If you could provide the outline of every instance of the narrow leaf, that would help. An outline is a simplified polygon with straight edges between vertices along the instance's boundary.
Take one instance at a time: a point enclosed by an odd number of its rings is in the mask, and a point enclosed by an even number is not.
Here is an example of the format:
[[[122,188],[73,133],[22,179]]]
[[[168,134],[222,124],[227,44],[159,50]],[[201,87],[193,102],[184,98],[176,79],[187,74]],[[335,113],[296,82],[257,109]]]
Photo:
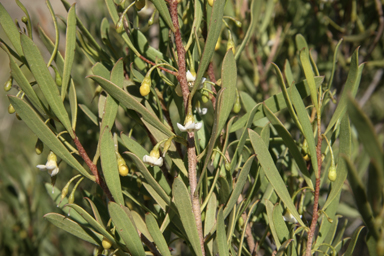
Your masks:
[[[90,180],[95,181],[95,177],[85,170],[83,166],[78,162],[56,136],[48,127],[35,111],[24,101],[14,96],[8,96],[10,101],[15,109],[22,119],[26,124],[43,142],[46,145],[59,157],[68,164]]]
[[[100,139],[100,151],[102,171],[107,185],[115,201],[120,205],[124,205],[124,201],[122,193],[119,174],[118,169],[116,156],[114,144],[111,132],[110,133],[109,127],[106,127],[103,132]]]
[[[171,256],[171,254],[166,241],[158,226],[156,219],[150,214],[146,214],[145,219],[148,229],[155,243],[159,249],[161,255],[167,256]]]
[[[293,203],[289,193],[276,167],[267,147],[266,147],[264,142],[260,136],[255,132],[249,129],[248,130],[250,139],[255,152],[260,163],[264,170],[266,176],[277,194],[291,213],[296,219],[300,225],[305,226],[298,213]]]
[[[10,40],[16,51],[19,56],[24,56],[24,55],[20,41],[20,34],[12,18],[0,2],[0,25],[1,25],[9,40]]]
[[[217,218],[216,245],[217,243],[218,254],[221,256],[229,256],[228,248],[227,243],[227,238],[225,227],[224,216],[222,207],[220,207]]]
[[[201,250],[199,237],[197,228],[192,210],[192,204],[190,199],[190,195],[187,188],[183,182],[180,177],[175,177],[173,185],[172,192],[177,209],[184,228],[186,232],[188,239],[192,246],[197,256],[202,256],[202,252]]]
[[[110,215],[118,233],[125,243],[128,249],[132,256],[144,256],[146,255],[142,244],[138,234],[134,225],[131,220],[122,207],[117,204],[113,202],[109,202],[108,207]]]
[[[60,97],[58,89],[51,75],[39,50],[30,38],[25,35],[21,35],[21,41],[24,53],[30,67],[31,71],[33,74],[42,91],[52,110],[71,136],[73,138],[75,137],[70,122],[68,114]]]

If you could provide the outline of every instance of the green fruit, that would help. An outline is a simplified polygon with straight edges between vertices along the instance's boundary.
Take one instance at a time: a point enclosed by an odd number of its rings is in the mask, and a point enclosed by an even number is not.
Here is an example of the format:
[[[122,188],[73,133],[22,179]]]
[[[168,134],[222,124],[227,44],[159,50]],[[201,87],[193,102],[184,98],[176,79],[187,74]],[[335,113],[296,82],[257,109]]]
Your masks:
[[[22,19],[21,19],[23,23],[27,24],[28,22],[28,18],[25,16],[23,16]]]
[[[236,102],[233,107],[233,112],[237,114],[238,113],[240,112],[241,108],[241,104],[238,102]]]
[[[119,21],[116,25],[116,30],[119,34],[124,32],[124,25],[122,21]]]
[[[4,90],[7,92],[11,90],[13,81],[13,80],[12,76],[9,80],[8,79],[4,85]]]
[[[337,177],[336,168],[335,166],[331,166],[328,173],[328,179],[332,182],[334,182],[335,181]]]

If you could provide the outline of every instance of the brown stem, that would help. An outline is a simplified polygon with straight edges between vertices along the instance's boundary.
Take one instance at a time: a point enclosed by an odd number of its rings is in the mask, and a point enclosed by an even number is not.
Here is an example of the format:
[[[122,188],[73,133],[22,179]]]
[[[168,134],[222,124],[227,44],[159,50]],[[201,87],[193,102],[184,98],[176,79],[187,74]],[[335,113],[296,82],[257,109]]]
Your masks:
[[[178,4],[177,0],[171,0],[169,9],[175,30],[174,34],[175,36],[175,41],[178,58],[178,65],[179,71],[177,77],[178,80],[181,86],[182,91],[185,110],[187,109],[188,101],[189,90],[187,81],[186,76],[185,53],[185,50],[183,44],[178,20],[177,5]]]
[[[197,183],[197,177],[196,168],[197,162],[195,146],[194,139],[194,132],[188,132],[188,172],[190,187],[192,206],[192,210],[194,214],[196,224],[199,236],[201,248],[203,254],[205,256],[203,231],[201,217],[200,204],[198,191],[196,191]]]
[[[75,133],[74,131],[75,136],[74,141],[74,142],[79,152],[79,154],[85,162],[95,177],[95,182],[102,188],[104,192],[107,196],[109,200],[114,202],[113,196],[111,194],[107,186],[102,178],[101,178],[96,165],[92,162],[81,143]]]
[[[178,76],[178,72],[172,71],[168,69],[161,66],[156,67],[166,72],[175,76]],[[139,58],[148,63],[154,66],[155,65],[157,64],[145,58],[144,56],[140,55]]]
[[[214,69],[213,62],[210,62],[209,66],[208,67],[208,72],[209,78],[212,82],[216,83],[216,79],[214,73]],[[211,101],[212,101],[213,108],[215,111],[216,97],[214,95],[210,94]],[[214,86],[212,86],[212,92],[216,93],[216,90]]]
[[[196,192],[197,182],[197,173],[196,171],[197,161],[194,138],[194,132],[188,132],[188,173],[190,186],[192,206],[192,210],[194,215],[197,228],[199,236],[202,253],[203,256],[205,256],[204,243],[202,224],[201,217],[199,195],[197,190]],[[177,0],[170,0],[169,7],[170,13],[175,30],[174,34],[175,36],[175,41],[178,58],[178,66],[179,70],[177,78],[181,86],[183,97],[184,107],[187,112],[188,104],[189,90],[186,77],[185,50],[183,44],[178,20],[177,5],[178,4]]]
[[[313,215],[309,233],[308,232],[308,237],[306,251],[305,255],[310,256],[311,254],[312,245],[313,239],[316,229],[318,217],[319,217],[318,212],[318,204],[320,192],[320,179],[322,162],[321,153],[322,138],[321,133],[321,118],[318,114],[317,119],[318,139],[316,151],[317,156],[318,168],[318,174],[316,180],[315,189],[314,200],[313,211]]]

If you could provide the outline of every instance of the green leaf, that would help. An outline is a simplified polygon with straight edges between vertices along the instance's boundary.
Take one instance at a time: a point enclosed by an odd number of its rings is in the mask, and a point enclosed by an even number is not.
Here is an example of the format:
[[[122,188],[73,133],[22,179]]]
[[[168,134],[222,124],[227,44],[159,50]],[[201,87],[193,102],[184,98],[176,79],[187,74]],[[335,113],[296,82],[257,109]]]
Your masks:
[[[240,46],[236,49],[235,59],[238,60],[243,50],[248,43],[250,39],[255,32],[260,18],[261,9],[263,1],[253,1],[251,2],[250,11],[250,24]]]
[[[123,133],[121,133],[121,138],[124,146],[130,151],[136,155],[139,159],[144,159],[142,158],[146,155],[149,155],[148,151],[144,148],[137,142],[133,139],[129,137]]]
[[[159,60],[163,60],[163,59],[169,62],[167,57],[163,55],[164,54],[153,47],[149,45],[150,43],[147,38],[140,30],[134,29],[132,29],[130,35],[132,39],[132,42],[137,50],[143,55],[144,55],[149,59],[155,62]]]
[[[217,245],[218,253],[221,256],[229,256],[228,247],[226,239],[227,235],[226,234],[224,218],[223,209],[224,208],[220,207],[217,218],[217,225],[216,240],[215,240]]]
[[[288,130],[285,127],[281,122],[268,108],[264,103],[263,105],[263,109],[266,115],[278,133],[282,138],[284,143],[288,148],[291,154],[295,160],[300,170],[304,176],[304,178],[307,184],[310,188],[314,190],[313,184],[305,162],[300,151]]]
[[[106,126],[112,128],[114,124],[116,117],[119,105],[117,101],[110,95],[108,95],[105,104],[102,121],[101,124],[101,131],[103,131]],[[111,76],[110,78],[111,82],[115,84],[121,88],[123,87],[124,79],[124,65],[123,60],[121,57],[116,63],[112,71],[111,72]]]
[[[333,200],[337,198],[340,192],[347,177],[348,172],[347,169],[346,164],[342,157],[344,155],[351,155],[351,129],[348,116],[346,114],[341,121],[340,130],[339,152],[338,159],[338,164],[336,170],[337,175],[336,179],[332,184],[332,188],[330,193],[328,196],[327,200],[322,209],[325,210],[331,204]]]
[[[276,64],[272,63],[273,68],[274,67],[279,79],[278,79],[281,90],[285,99],[288,111],[296,124],[302,133],[302,128],[297,116],[293,108],[293,106],[287,90],[286,84],[285,84],[283,76],[279,68]]]
[[[24,101],[14,96],[8,96],[11,103],[15,109],[22,119],[26,124],[42,141],[46,145],[59,157],[64,161],[77,170],[84,176],[93,181],[95,181],[95,177],[86,171],[82,165],[78,162],[56,136],[48,127],[35,111]]]
[[[192,210],[192,204],[190,199],[190,195],[186,187],[180,177],[176,177],[173,184],[172,191],[173,196],[175,204],[179,213],[179,215],[186,233],[189,241],[197,256],[201,256],[203,255],[201,250],[199,236],[194,216]]]
[[[356,94],[360,83],[363,67],[364,69],[364,63],[359,66],[358,53],[359,47],[354,52],[351,58],[351,63],[346,83],[345,82],[344,88],[341,94],[340,99],[337,106],[335,111],[330,121],[324,134],[327,134],[333,127],[336,123],[344,114],[347,108],[347,97],[350,92],[354,98]]]
[[[17,4],[24,13],[27,18],[28,22],[26,25],[27,26],[28,36],[32,39],[33,39],[32,32],[32,24],[29,13],[28,12],[24,5],[18,0],[16,0],[16,2]]]
[[[317,90],[316,83],[315,85],[314,75],[310,61],[309,56],[309,50],[307,45],[303,48],[300,47],[300,43],[297,43],[298,47],[298,49],[300,52],[300,59],[309,87],[310,90],[312,103],[317,111],[319,111],[318,95]],[[304,41],[305,46],[306,44],[305,40],[302,35],[298,34],[296,37],[296,41],[300,41],[300,40]]]
[[[355,230],[352,237],[350,242],[349,243],[348,247],[344,255],[347,256],[352,256],[358,239],[360,234],[360,233],[364,227],[365,226],[361,226]]]
[[[171,192],[171,190],[169,187],[165,189],[160,186],[159,184],[148,170],[142,161],[136,155],[129,152],[126,152],[127,155],[131,157],[131,158],[135,163],[135,164],[144,177],[146,181],[156,192],[156,193],[160,195],[163,200],[168,204],[166,205],[170,205],[171,201],[170,197],[169,196]]]
[[[68,200],[65,196],[61,201],[62,190],[61,192],[57,187],[53,187],[50,183],[45,183],[45,186],[47,193],[55,203],[62,211],[68,215],[67,219],[68,218],[72,219],[83,226],[88,227],[90,227],[87,221],[79,214],[75,211],[70,212],[68,207],[66,207],[67,202],[68,204]]]
[[[81,207],[79,205],[73,204],[69,204],[65,205],[73,209],[74,210],[86,220],[92,228],[106,238],[116,246],[118,246],[117,245],[113,236],[97,221],[87,212]],[[71,214],[73,212],[72,210]]]
[[[53,112],[73,138],[75,137],[70,122],[68,114],[60,97],[58,89],[55,82],[52,77],[39,50],[30,38],[25,35],[21,35],[21,42],[25,56],[27,60],[30,67],[31,71],[40,87],[43,93]]]
[[[379,240],[380,236],[379,232],[377,228],[377,224],[375,223],[375,219],[373,215],[371,206],[368,201],[367,195],[362,181],[357,172],[355,168],[347,155],[342,155],[346,163],[348,172],[348,177],[349,183],[353,192],[355,201],[356,201],[356,205],[362,217],[362,218],[370,233],[375,239],[377,241]]]
[[[373,162],[375,167],[378,168],[378,174],[380,178],[383,178],[384,170],[384,155],[383,150],[380,144],[380,141],[376,133],[373,125],[368,116],[365,114],[350,94],[348,97],[348,103],[347,109],[348,107],[348,113],[352,123],[356,129],[358,133],[359,140],[363,144],[364,148],[370,157]]]
[[[68,94],[69,98],[71,112],[72,122],[72,128],[75,132],[77,120],[77,111],[78,113],[77,106],[77,96],[75,86],[72,79],[70,81],[69,96]]]
[[[106,127],[103,132],[100,139],[100,152],[102,171],[107,185],[115,201],[120,205],[124,205],[124,201],[121,188],[120,179],[117,162],[114,144],[111,132],[110,133],[109,127]]]
[[[221,32],[222,21],[224,10],[224,8],[226,1],[214,1],[210,19],[207,38],[202,56],[200,62],[195,81],[201,81],[202,78],[207,69],[210,62],[215,51],[214,50],[216,44]],[[199,82],[196,82],[191,92],[193,96],[199,87]]]
[[[104,228],[105,228],[102,218],[95,204],[90,198],[86,197],[84,197],[88,202],[89,203],[96,221]]]
[[[105,0],[106,5],[110,15],[113,21],[113,24],[116,25],[119,19],[119,15],[117,11],[114,3],[113,0]],[[124,31],[121,35],[121,36],[128,46],[137,56],[141,56],[140,54],[134,46],[131,40],[126,32]]]
[[[54,225],[83,240],[93,244],[97,246],[100,246],[103,239],[102,235],[90,230],[86,229],[85,229],[80,225],[72,220],[62,215],[55,213],[49,213],[43,216],[48,220]]]
[[[243,190],[248,177],[248,175],[252,166],[254,159],[255,161],[255,157],[253,154],[245,163],[241,170],[234,188],[230,197],[223,212],[224,212],[224,218],[226,218],[229,214],[233,207],[236,203],[239,197],[239,196]]]
[[[71,78],[71,71],[75,55],[76,41],[76,14],[75,3],[70,9],[68,13],[67,21],[66,36],[66,42],[65,57],[63,73],[62,79],[61,98],[64,101]]]
[[[148,230],[150,233],[153,239],[161,254],[162,255],[167,256],[171,256],[171,254],[166,241],[158,226],[156,219],[150,214],[147,213],[145,216],[145,221],[147,225]]]
[[[166,2],[162,0],[151,0],[157,10],[165,22],[172,31],[175,32],[176,29],[174,28],[172,20]]]
[[[305,106],[301,96],[296,88],[297,87],[291,86],[289,89],[289,94],[293,104],[296,110],[299,122],[301,123],[303,134],[307,142],[309,151],[309,155],[311,159],[312,167],[314,171],[316,176],[317,176],[318,172],[318,168],[316,151],[316,147],[315,138],[313,134],[312,124],[311,123],[309,119],[308,113]]]
[[[15,49],[18,55],[22,57],[24,55],[20,41],[20,34],[12,18],[0,2],[0,24],[2,27],[8,38],[11,42]]]
[[[281,92],[270,97],[266,100],[264,102],[273,113],[275,113],[287,107],[284,98],[283,94]],[[297,84],[291,86],[289,89],[296,88],[299,93],[301,99],[303,99],[310,95],[309,87],[306,80],[305,80]],[[249,113],[244,115],[237,121],[232,125],[230,132],[236,131],[244,127],[249,117]],[[254,122],[266,116],[261,109],[257,111],[253,118],[253,122]],[[323,81],[324,77],[315,77],[315,82],[317,87],[320,86]]]
[[[194,2],[194,9],[193,22],[191,30],[188,41],[185,47],[185,48],[186,53],[193,42],[193,38],[198,31],[200,27],[202,21],[203,13],[203,2],[205,1],[197,0],[195,1]]]
[[[233,53],[230,49],[225,56],[223,61],[222,68],[222,88],[219,92],[217,98],[214,122],[211,137],[209,142],[205,160],[201,175],[202,177],[206,171],[208,163],[217,139],[225,125],[236,99],[236,91],[237,71],[236,64]],[[200,179],[198,183],[197,187],[198,189],[203,179]]]
[[[217,194],[213,193],[208,202],[205,213],[204,228],[204,237],[205,237],[210,234],[210,231],[214,228],[216,220],[217,202],[216,195]],[[205,244],[212,256],[213,246],[213,240],[212,240]]]
[[[265,203],[267,215],[268,221],[268,225],[270,229],[275,242],[277,248],[280,248],[281,246],[279,236],[275,227],[275,225],[273,215],[273,211],[274,207],[272,203],[268,200],[265,200]]]
[[[143,235],[151,242],[153,242],[153,239],[149,232],[146,224],[140,215],[135,211],[131,211],[132,218],[137,228],[142,234]]]
[[[305,226],[298,213],[293,203],[289,193],[276,167],[267,147],[266,147],[264,142],[260,136],[255,132],[249,129],[248,130],[250,139],[255,152],[260,163],[264,170],[266,176],[277,194],[291,213],[298,221],[300,225]]]
[[[173,135],[172,131],[159,120],[158,117],[153,114],[132,96],[113,83],[99,76],[91,75],[87,77],[92,79],[98,83],[114,98],[122,105],[137,112],[141,115],[143,119],[152,125],[160,131],[169,136]]]
[[[83,104],[79,104],[79,107],[93,123],[97,126],[98,126],[98,119],[96,115],[85,105]]]
[[[116,230],[125,243],[129,251],[132,256],[144,256],[146,255],[142,244],[136,229],[134,225],[129,217],[122,207],[117,204],[113,202],[109,202],[108,206],[109,212],[115,227],[117,227]]]
[[[42,102],[40,100],[36,94],[34,90],[27,79],[24,74],[19,67],[19,66],[15,61],[11,55],[11,54],[4,44],[0,43],[0,47],[8,54],[10,62],[11,74],[14,79],[34,106],[36,108],[44,114],[48,107],[48,105],[43,106]]]

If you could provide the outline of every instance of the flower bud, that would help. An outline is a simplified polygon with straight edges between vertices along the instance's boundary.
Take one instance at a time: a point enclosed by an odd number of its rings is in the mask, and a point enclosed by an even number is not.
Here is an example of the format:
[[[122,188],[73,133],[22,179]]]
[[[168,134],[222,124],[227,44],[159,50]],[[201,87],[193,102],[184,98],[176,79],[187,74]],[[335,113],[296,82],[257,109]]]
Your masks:
[[[240,215],[240,217],[237,222],[238,226],[239,229],[242,230],[244,226],[244,220]]]
[[[151,84],[151,80],[149,76],[145,76],[145,77],[142,82],[140,88],[140,93],[143,97],[147,96],[150,92]]]
[[[209,92],[205,90],[203,90],[202,93],[202,98],[201,98],[203,103],[207,103],[209,101],[210,97],[209,96]]]
[[[136,180],[137,186],[139,188],[141,188],[142,184],[142,180],[138,177]]]
[[[23,23],[27,24],[28,22],[28,18],[25,16],[23,16],[22,19],[21,19]]]
[[[11,90],[13,82],[13,77],[11,76],[6,82],[4,85],[4,90],[7,92]]]
[[[10,103],[8,107],[8,113],[11,114],[15,113],[15,110],[12,104]]]
[[[240,21],[236,20],[235,25],[236,23],[236,26],[240,28],[241,26],[242,28],[242,23]]]
[[[129,170],[123,157],[117,152],[116,153],[117,162],[118,166],[119,174],[122,176],[127,176],[129,172]]]
[[[208,4],[212,7],[214,2],[214,0],[208,0]]]
[[[112,245],[112,244],[109,240],[104,237],[103,238],[102,243],[102,247],[107,250],[108,249],[110,249]]]
[[[226,162],[225,165],[225,169],[228,171],[232,170],[231,169],[231,164],[228,162]]]
[[[44,146],[43,142],[39,139],[38,139],[35,145],[35,151],[37,155],[40,155],[42,152],[44,148]]]
[[[237,114],[238,113],[239,113],[241,109],[241,105],[240,102],[236,102],[233,107],[232,111]]]
[[[230,49],[232,49],[233,54],[235,54],[235,46],[234,42],[232,38],[231,32],[229,30],[229,37],[227,43],[227,51]]]
[[[124,32],[124,25],[122,21],[119,21],[116,25],[116,30],[118,34],[119,32],[119,34]]]
[[[135,5],[135,6],[138,10],[139,11],[144,8],[146,4],[146,0],[136,0]]]
[[[215,47],[215,51],[217,51],[219,48],[220,50],[221,42],[222,39],[220,35],[216,43]]]
[[[331,166],[328,173],[328,179],[332,182],[334,182],[335,181],[337,177],[336,168],[335,166]]]

